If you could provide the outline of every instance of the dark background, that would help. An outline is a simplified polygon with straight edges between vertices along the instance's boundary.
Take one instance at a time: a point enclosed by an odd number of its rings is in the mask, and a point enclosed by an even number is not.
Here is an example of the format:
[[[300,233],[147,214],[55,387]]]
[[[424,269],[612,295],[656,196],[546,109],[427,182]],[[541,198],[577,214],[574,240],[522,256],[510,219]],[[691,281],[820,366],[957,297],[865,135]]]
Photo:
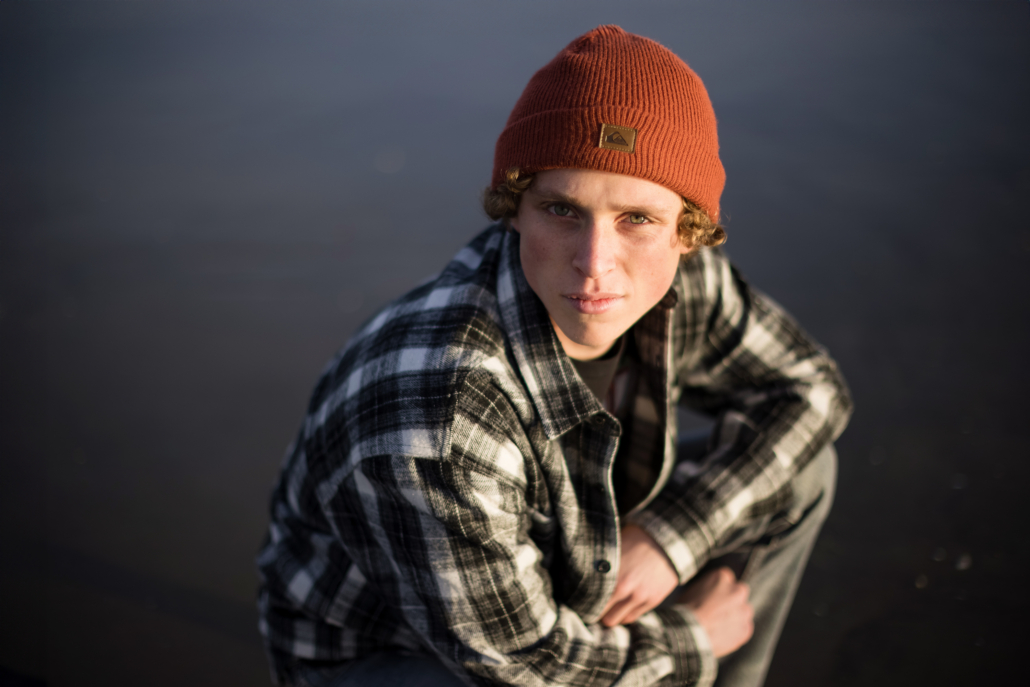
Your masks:
[[[701,74],[715,103],[728,182],[723,200],[731,255],[750,280],[783,304],[836,356],[852,387],[858,411],[838,446],[841,460],[838,499],[815,553],[772,668],[768,685],[1001,685],[1022,666],[1028,637],[1027,548],[1028,269],[1030,253],[1030,10],[1027,2],[390,2],[0,3],[0,684],[101,685],[260,685],[269,682],[256,626],[254,556],[264,531],[267,494],[321,366],[372,311],[434,271],[486,222],[477,199],[488,180],[494,141],[528,77],[571,39],[601,23],[616,23],[668,45]]]

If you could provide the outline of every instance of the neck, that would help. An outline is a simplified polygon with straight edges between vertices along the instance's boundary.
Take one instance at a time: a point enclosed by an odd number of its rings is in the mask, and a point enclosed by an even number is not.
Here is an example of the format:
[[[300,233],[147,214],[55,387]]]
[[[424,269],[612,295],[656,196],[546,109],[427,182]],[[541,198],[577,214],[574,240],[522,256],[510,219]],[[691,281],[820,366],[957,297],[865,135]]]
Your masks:
[[[621,334],[613,339],[597,345],[581,344],[574,341],[567,337],[560,327],[552,321],[552,325],[565,353],[572,359],[584,361],[595,360],[602,357],[611,350],[621,337]]]

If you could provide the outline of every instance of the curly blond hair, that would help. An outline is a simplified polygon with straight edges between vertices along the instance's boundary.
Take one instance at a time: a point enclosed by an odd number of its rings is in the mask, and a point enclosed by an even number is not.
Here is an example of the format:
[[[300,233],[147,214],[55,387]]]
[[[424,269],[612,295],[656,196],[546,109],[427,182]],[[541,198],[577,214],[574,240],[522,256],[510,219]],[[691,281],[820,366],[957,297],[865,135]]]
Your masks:
[[[491,219],[507,221],[516,216],[522,195],[530,186],[534,179],[534,174],[522,172],[519,168],[512,168],[507,170],[504,183],[495,187],[485,189],[482,200],[484,210]],[[711,220],[708,215],[692,202],[683,197],[683,212],[678,223],[678,231],[680,239],[684,244],[693,247],[705,246],[712,247],[723,244],[727,237],[723,226]]]

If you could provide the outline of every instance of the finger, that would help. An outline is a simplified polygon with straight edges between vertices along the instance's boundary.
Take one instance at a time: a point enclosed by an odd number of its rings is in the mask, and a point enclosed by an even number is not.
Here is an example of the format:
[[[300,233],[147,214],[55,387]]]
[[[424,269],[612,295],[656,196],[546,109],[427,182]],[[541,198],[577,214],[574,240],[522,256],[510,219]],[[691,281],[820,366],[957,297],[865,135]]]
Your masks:
[[[724,586],[731,585],[737,582],[736,576],[731,568],[727,567],[722,567],[716,570],[717,583]]]
[[[630,599],[613,613],[613,622],[612,626],[628,624],[633,622],[650,609],[645,601],[635,600]]]
[[[627,596],[619,601],[614,607],[603,616],[602,622],[609,627],[613,627],[622,623],[624,617],[636,606],[631,597]]]
[[[642,615],[652,609],[650,609],[646,604],[638,606],[624,616],[619,623],[623,625],[632,623],[639,619]]]
[[[626,600],[629,596],[629,592],[623,589],[621,580],[617,584],[609,601],[601,615],[603,616],[608,614],[615,605]]]
[[[608,627],[613,627],[619,624],[619,622],[624,612],[624,607],[628,601],[622,600],[604,614],[601,620],[602,623]]]

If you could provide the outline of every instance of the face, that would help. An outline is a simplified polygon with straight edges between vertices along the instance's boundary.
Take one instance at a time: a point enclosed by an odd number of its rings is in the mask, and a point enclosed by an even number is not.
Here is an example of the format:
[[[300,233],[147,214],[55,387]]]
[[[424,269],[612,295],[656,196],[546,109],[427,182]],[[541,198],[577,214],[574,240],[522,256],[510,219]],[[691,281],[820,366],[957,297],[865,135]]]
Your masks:
[[[679,240],[677,225],[683,206],[680,196],[668,188],[640,178],[592,170],[566,169],[538,172],[531,187],[523,194],[517,215],[510,223],[521,236],[521,263],[528,282],[545,306],[565,352],[574,359],[589,360],[603,355],[621,335],[666,295],[673,281],[681,256],[691,249]]]

